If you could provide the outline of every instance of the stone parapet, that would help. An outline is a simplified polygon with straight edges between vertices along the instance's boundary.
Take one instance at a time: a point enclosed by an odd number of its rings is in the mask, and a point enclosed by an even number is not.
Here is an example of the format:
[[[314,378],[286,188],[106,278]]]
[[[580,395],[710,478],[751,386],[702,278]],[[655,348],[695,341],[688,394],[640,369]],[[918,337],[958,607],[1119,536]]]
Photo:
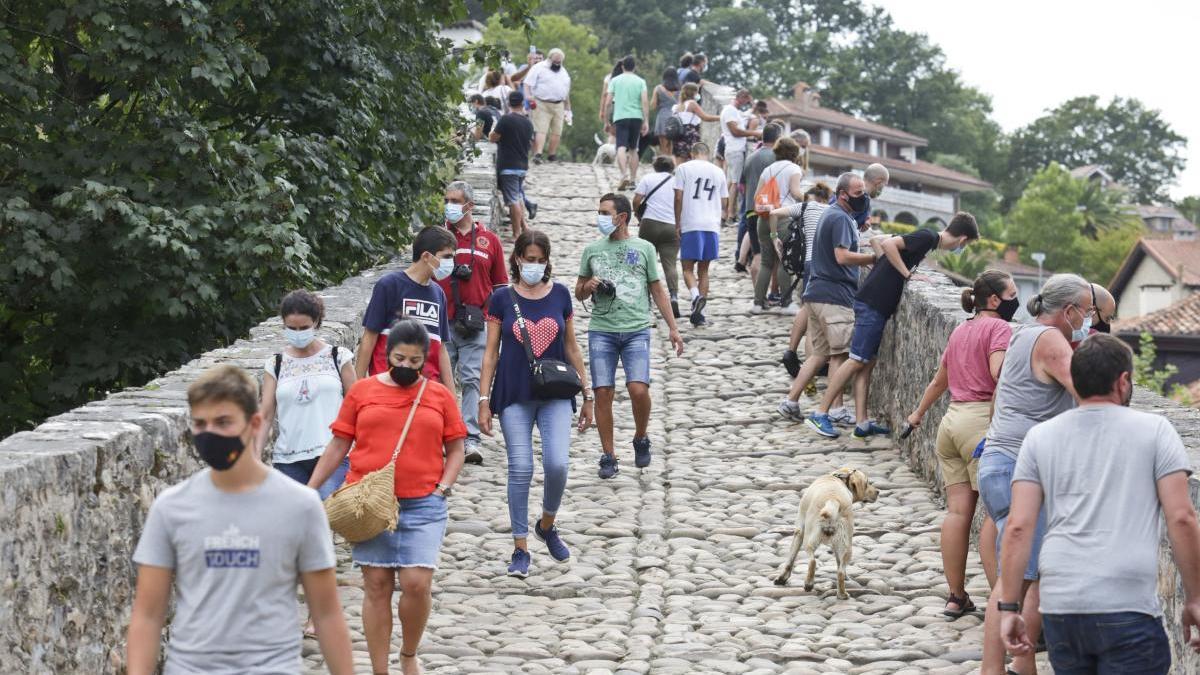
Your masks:
[[[968,317],[959,304],[960,289],[943,275],[923,270],[933,282],[908,284],[899,309],[886,330],[878,364],[874,371],[870,403],[873,414],[898,428],[917,405],[927,384],[937,369],[941,353],[955,327]],[[1159,555],[1159,592],[1166,618],[1165,622],[1173,654],[1173,673],[1200,673],[1200,657],[1188,650],[1182,639],[1180,615],[1184,600],[1182,583],[1171,555],[1164,526]],[[921,428],[899,444],[899,450],[914,470],[939,492],[944,490],[934,447],[937,427],[948,403],[948,397],[944,397],[927,414]],[[1133,407],[1166,416],[1180,433],[1195,467],[1200,466],[1200,412],[1138,388],[1132,403]],[[1189,480],[1193,502],[1200,510],[1200,481],[1194,476]]]

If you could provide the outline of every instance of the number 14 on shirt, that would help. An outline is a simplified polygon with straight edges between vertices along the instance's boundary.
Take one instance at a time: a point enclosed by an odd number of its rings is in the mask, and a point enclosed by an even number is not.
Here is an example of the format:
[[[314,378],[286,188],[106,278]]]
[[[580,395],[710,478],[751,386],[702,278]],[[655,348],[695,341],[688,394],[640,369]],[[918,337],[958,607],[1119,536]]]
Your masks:
[[[707,198],[710,202],[713,199],[716,188],[712,183],[711,178],[696,178],[694,182],[695,188],[693,196],[693,199],[700,199],[700,194],[702,190],[708,194]]]

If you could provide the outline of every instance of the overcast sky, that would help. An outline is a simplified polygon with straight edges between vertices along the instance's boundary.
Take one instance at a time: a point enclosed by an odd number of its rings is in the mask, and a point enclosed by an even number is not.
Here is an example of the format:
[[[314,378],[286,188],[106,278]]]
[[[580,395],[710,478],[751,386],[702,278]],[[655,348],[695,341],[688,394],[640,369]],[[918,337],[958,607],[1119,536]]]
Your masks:
[[[1200,3],[1195,0],[1141,0],[1132,3],[1109,0],[1009,0],[1002,2],[964,2],[960,0],[868,0],[886,9],[900,29],[924,33],[944,50],[949,66],[959,71],[965,82],[991,95],[995,119],[1007,132],[1028,123],[1047,110],[1074,96],[1098,94],[1105,103],[1114,96],[1137,98],[1150,109],[1157,109],[1175,131],[1190,140],[1185,154],[1187,166],[1170,192],[1173,198],[1200,193],[1200,81],[1195,68],[1200,65]]]

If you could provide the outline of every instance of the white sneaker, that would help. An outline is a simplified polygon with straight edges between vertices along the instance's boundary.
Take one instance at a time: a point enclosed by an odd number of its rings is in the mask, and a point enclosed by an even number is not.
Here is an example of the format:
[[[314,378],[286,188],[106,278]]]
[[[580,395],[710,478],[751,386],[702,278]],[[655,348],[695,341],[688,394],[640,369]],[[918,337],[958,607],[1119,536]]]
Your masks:
[[[785,307],[780,308],[779,312],[783,315],[794,316],[798,315],[799,311],[799,307],[794,303],[792,303]]]
[[[846,407],[829,411],[829,418],[833,423],[844,426],[854,426],[857,422],[856,416],[850,412]]]
[[[749,314],[762,314],[767,312],[767,309],[763,307],[755,302],[753,302],[749,310]]]

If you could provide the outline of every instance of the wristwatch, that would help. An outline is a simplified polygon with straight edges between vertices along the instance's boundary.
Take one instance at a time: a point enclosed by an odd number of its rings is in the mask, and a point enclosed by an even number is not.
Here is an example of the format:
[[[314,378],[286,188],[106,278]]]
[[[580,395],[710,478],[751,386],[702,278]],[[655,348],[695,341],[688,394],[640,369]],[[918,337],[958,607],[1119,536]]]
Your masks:
[[[447,498],[451,496],[452,492],[452,487],[443,484],[439,482],[436,484],[436,488],[442,490],[442,496]]]
[[[1012,603],[998,602],[997,605],[1000,612],[1006,612],[1021,613],[1021,607],[1020,603]]]

